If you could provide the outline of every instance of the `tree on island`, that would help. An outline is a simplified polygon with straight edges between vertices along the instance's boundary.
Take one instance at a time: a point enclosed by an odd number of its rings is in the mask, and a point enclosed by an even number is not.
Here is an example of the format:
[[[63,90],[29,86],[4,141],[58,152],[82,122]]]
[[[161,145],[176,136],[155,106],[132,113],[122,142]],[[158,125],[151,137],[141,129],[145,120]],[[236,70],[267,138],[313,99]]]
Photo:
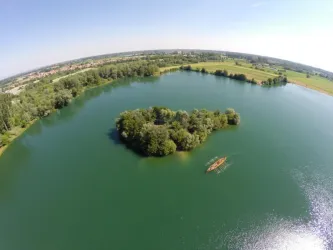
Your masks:
[[[203,109],[199,110],[195,109],[190,113],[181,110],[177,111],[173,111],[165,107],[154,107],[146,109],[140,109],[122,112],[116,122],[117,129],[121,139],[125,144],[134,150],[148,156],[163,156],[171,154],[177,150],[182,151],[187,151],[191,150],[205,141],[208,135],[213,131],[225,128],[229,125],[238,125],[240,122],[240,115],[233,109],[228,109],[223,113],[218,110],[214,112]]]

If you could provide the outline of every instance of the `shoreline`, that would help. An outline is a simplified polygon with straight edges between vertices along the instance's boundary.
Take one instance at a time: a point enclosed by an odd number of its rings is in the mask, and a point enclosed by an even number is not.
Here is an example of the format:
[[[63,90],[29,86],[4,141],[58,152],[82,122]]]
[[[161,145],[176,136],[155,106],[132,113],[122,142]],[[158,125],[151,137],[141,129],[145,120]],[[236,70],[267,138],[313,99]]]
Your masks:
[[[16,134],[12,136],[10,141],[7,145],[0,147],[0,157],[3,155],[6,150],[12,143],[14,141],[19,137],[38,120],[43,119],[43,116],[42,118],[36,119],[32,121],[24,128],[14,127],[16,128],[13,128],[18,130],[17,134]],[[103,86],[109,84],[110,84],[114,81],[110,80],[111,81],[107,80],[109,81],[101,82],[101,84],[97,86],[94,86],[84,89],[84,91],[82,91],[82,93],[74,98],[72,99],[74,100],[88,90],[98,87]],[[56,111],[59,109],[54,109],[50,114],[50,115]],[[11,131],[9,131],[9,133],[13,132],[13,130]]]
[[[292,84],[299,86],[309,89],[313,90],[326,95],[333,97],[333,93],[331,93],[318,87],[314,87],[310,86],[307,84],[300,82],[295,81],[291,81],[287,83]],[[333,81],[332,84],[333,86]]]
[[[37,121],[43,118],[40,118],[30,122],[25,128],[19,128],[19,129],[18,133],[13,136],[10,142],[6,145],[2,147],[0,147],[0,157],[1,157],[14,140],[21,136],[25,131]],[[301,82],[291,80],[287,83],[292,84],[316,91],[318,92],[332,97],[333,95],[333,94],[329,92],[318,87],[313,87]],[[170,66],[168,67],[160,68],[159,74],[155,74],[155,76],[161,76],[164,74],[174,72],[179,70],[179,66]],[[90,87],[85,89],[80,95],[76,96],[73,100],[80,96],[86,91],[98,87],[110,84],[112,84],[113,80],[104,80],[106,81],[102,81],[100,85]],[[262,86],[262,84],[258,83],[256,85]],[[208,72],[209,74],[213,74],[213,72]]]
[[[288,84],[293,84],[299,86],[316,91],[323,94],[333,97],[333,93],[330,92],[323,89],[319,87],[315,87],[302,82],[297,81],[288,79],[287,85]],[[169,67],[165,67],[160,69],[160,73],[163,74],[164,74],[176,71],[178,70],[180,66],[171,66]],[[255,85],[263,86],[264,85],[260,83],[262,82],[259,82]],[[208,73],[214,75],[214,72],[212,71],[208,71]],[[332,84],[333,86],[333,81]],[[191,71],[193,71],[192,69]],[[228,76],[227,78],[229,78]]]
[[[26,127],[22,128],[18,128],[18,130],[17,134],[14,134],[16,135],[12,137],[10,143],[2,147],[0,147],[0,158],[3,155],[6,150],[12,143],[13,142],[18,138],[29,128],[37,121],[40,119],[38,119],[31,121]],[[17,127],[16,128],[17,130]]]

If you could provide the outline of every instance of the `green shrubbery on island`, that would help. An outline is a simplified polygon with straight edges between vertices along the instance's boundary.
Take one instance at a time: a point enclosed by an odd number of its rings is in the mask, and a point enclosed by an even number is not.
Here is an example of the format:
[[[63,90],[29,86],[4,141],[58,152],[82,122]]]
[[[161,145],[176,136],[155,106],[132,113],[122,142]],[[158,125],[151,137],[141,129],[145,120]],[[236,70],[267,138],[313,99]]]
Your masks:
[[[177,151],[188,151],[203,143],[212,131],[221,129],[231,125],[238,125],[240,122],[240,115],[233,109],[228,109],[223,113],[219,111],[209,111],[204,109],[200,110],[195,109],[190,113],[181,110],[177,111],[173,111],[165,107],[154,107],[146,109],[140,109],[122,112],[116,122],[117,129],[121,139],[125,144],[134,150],[148,156],[163,156],[171,154]]]

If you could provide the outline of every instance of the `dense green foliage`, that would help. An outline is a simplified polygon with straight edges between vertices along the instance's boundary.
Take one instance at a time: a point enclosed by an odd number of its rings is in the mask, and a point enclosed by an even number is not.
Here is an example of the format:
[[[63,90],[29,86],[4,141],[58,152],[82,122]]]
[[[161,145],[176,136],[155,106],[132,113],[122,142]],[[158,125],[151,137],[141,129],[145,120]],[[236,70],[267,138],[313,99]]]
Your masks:
[[[230,78],[242,81],[247,81],[248,80],[245,74],[230,74],[229,77]]]
[[[192,65],[182,66],[184,65],[180,66],[180,70],[192,71],[193,70],[191,66]]]
[[[12,106],[12,95],[8,94],[1,94],[0,97],[0,132],[7,131],[11,128],[11,122],[10,122]]]
[[[226,70],[216,70],[213,74],[217,76],[222,76],[241,81],[244,81],[255,84],[258,84],[258,82],[253,79],[248,79],[245,74],[228,74],[228,71]],[[286,84],[288,81],[286,76],[284,76],[280,75],[280,76],[274,78],[270,78],[266,81],[262,81],[261,84],[264,85],[277,85]],[[200,71],[200,68],[193,69],[191,65],[187,65],[187,66],[182,65],[181,67],[180,65],[180,70],[191,71],[199,72],[204,73],[210,73],[204,68],[203,67]]]
[[[274,79],[270,78],[266,81],[262,81],[262,84],[265,85],[277,85],[286,84],[288,82],[287,77],[283,76],[279,76],[274,78],[272,78]]]
[[[159,72],[159,68],[156,64],[143,61],[138,61],[134,62],[103,66],[97,70],[91,70],[72,76],[62,79],[54,84],[47,81],[42,81],[28,85],[25,91],[23,91],[17,96],[9,94],[0,94],[0,147],[9,143],[9,137],[8,133],[12,128],[17,126],[24,127],[33,120],[49,115],[53,110],[61,108],[68,105],[74,97],[78,95],[86,88],[100,85],[104,82],[124,77],[132,77],[151,76]]]
[[[228,77],[229,75],[227,70],[222,70],[224,71],[220,70],[216,70],[214,74],[218,76],[221,76]]]
[[[9,143],[9,135],[7,131],[11,130],[12,124],[12,117],[11,119],[12,113],[12,95],[8,94],[0,94],[0,147]]]
[[[201,71],[201,73],[210,73],[204,68],[202,68]]]
[[[193,56],[189,57],[182,55],[149,55],[143,58],[128,58],[125,62],[121,60],[105,64],[98,68],[76,74],[76,75],[66,77],[57,82],[52,82],[55,78],[62,76],[63,72],[42,79],[38,82],[34,83],[29,83],[24,90],[17,96],[9,94],[4,94],[0,93],[0,147],[6,145],[10,142],[10,136],[9,132],[15,127],[25,127],[30,122],[36,119],[47,116],[56,109],[60,109],[70,103],[72,99],[80,94],[87,88],[97,86],[103,83],[125,77],[144,77],[159,74],[159,67],[171,66],[186,63],[198,63],[200,56]]]
[[[180,110],[176,112],[164,107],[152,107],[154,108],[132,110],[121,113],[116,122],[117,129],[121,139],[128,146],[136,151],[148,156],[163,156],[174,153],[176,150],[183,151],[189,151],[205,141],[207,137],[212,131],[224,128],[230,125],[239,125],[241,116],[232,109],[227,109],[224,114],[218,110],[214,112],[203,109],[199,110],[195,109],[190,113]]]
[[[68,105],[72,99],[80,94],[87,88],[97,86],[106,82],[125,77],[138,77],[151,76],[159,73],[159,67],[164,67],[178,65],[189,65],[187,66],[181,66],[179,69],[204,73],[209,73],[208,69],[203,67],[193,69],[190,64],[207,61],[222,61],[223,57],[214,53],[197,53],[179,54],[178,52],[174,54],[146,54],[143,56],[117,60],[112,62],[106,62],[97,69],[93,69],[65,77],[54,83],[55,78],[71,72],[62,72],[42,79],[38,82],[28,84],[25,88],[19,95],[3,94],[0,93],[0,147],[9,143],[11,138],[16,135],[11,133],[15,127],[25,127],[32,121],[47,116],[53,111]],[[254,79],[250,80],[243,74],[228,74],[228,70],[216,70],[215,75],[222,76],[253,83],[257,83]],[[273,85],[286,83],[287,79],[281,75],[281,76],[261,82],[266,85]]]

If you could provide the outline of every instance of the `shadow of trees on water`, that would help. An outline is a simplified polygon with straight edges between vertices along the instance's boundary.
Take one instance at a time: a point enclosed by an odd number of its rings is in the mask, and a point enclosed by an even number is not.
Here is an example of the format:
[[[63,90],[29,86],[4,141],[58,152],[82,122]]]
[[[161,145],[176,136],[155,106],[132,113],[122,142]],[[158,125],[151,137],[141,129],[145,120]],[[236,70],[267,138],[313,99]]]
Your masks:
[[[149,157],[145,155],[139,150],[139,149],[135,147],[131,147],[128,145],[122,142],[122,140],[121,140],[117,129],[116,128],[112,128],[108,131],[107,135],[109,139],[113,144],[117,146],[121,146],[141,157]]]
[[[107,132],[108,137],[111,141],[112,142],[114,143],[112,144],[119,145],[124,145],[125,147],[125,144],[121,142],[121,140],[118,132],[116,128],[111,128],[113,129],[110,129],[108,133]]]

